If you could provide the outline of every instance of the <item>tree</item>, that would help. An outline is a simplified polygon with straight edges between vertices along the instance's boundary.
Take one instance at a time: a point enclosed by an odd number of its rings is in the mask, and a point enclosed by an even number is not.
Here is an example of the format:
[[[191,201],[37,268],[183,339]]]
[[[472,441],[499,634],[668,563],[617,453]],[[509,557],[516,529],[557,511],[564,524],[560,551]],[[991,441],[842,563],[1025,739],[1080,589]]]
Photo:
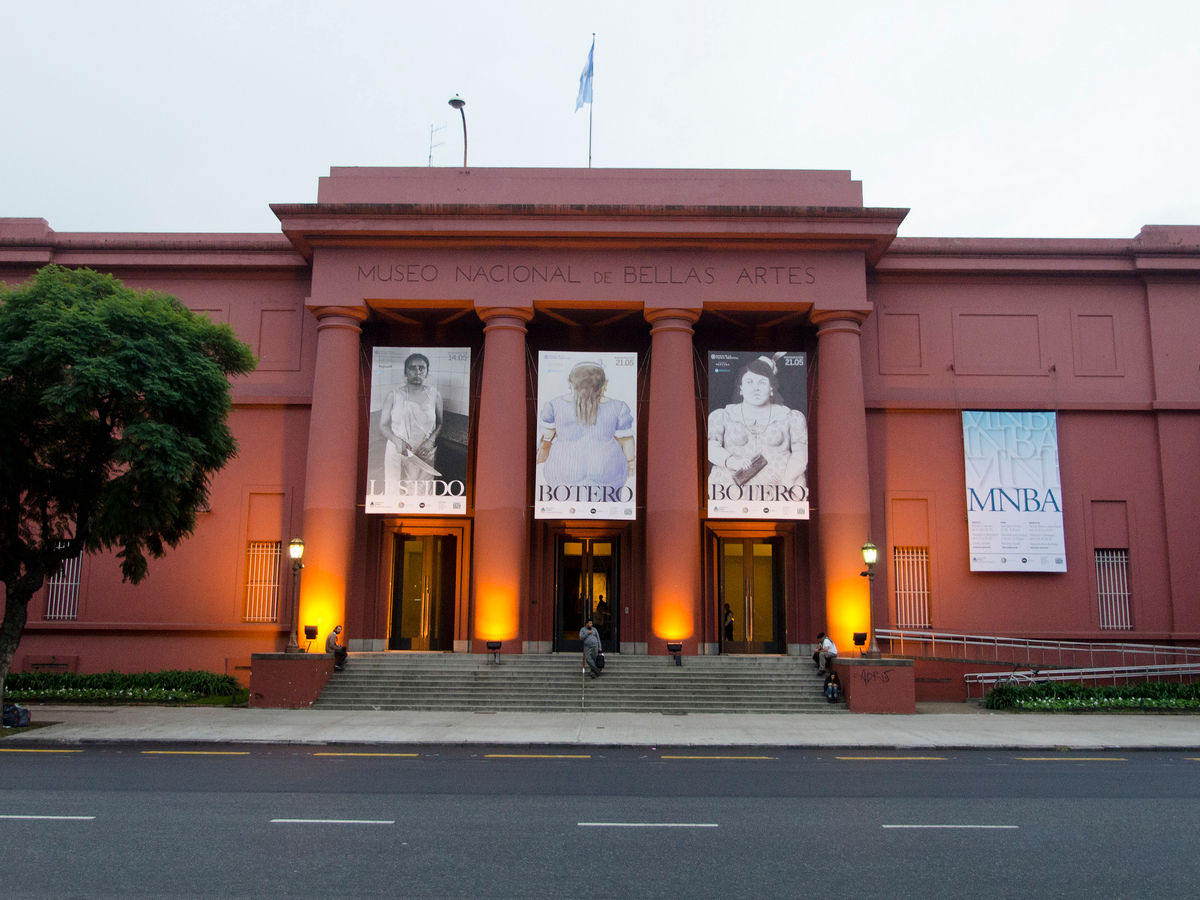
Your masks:
[[[15,290],[0,285],[0,580],[5,586],[4,613],[0,628],[0,695],[27,620],[27,607],[34,593],[71,557],[115,548],[124,580],[135,584],[148,573],[148,557],[159,558],[194,530],[197,510],[207,502],[210,478],[236,454],[236,443],[226,423],[231,406],[230,376],[247,373],[256,365],[251,349],[236,338],[231,328],[191,312],[179,300],[166,294],[129,289],[114,277],[90,270],[47,266]]]

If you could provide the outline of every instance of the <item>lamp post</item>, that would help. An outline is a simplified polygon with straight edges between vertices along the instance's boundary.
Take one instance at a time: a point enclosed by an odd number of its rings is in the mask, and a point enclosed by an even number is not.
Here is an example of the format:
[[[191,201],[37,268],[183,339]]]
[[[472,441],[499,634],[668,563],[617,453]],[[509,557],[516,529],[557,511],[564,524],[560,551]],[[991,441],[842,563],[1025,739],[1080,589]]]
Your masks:
[[[289,542],[288,549],[289,555],[292,561],[293,583],[293,611],[291,632],[285,653],[301,653],[298,642],[299,602],[299,594],[298,587],[300,575],[300,571],[303,567],[302,560],[305,548],[304,541],[297,536]]]
[[[467,102],[462,99],[457,94],[447,102],[453,108],[459,111],[462,118],[464,141],[463,168],[467,169],[467,131],[464,108]]]
[[[867,648],[863,653],[864,657],[878,658],[882,655],[876,643],[873,607],[873,568],[878,559],[878,548],[869,540],[862,546],[861,551],[866,570],[859,575],[868,578],[869,643]]]

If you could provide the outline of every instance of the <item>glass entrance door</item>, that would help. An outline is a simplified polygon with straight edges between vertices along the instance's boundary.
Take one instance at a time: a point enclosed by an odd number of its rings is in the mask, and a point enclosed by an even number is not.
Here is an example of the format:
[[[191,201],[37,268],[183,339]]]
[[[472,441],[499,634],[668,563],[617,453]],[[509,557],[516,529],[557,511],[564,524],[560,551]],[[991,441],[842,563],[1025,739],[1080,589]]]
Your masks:
[[[450,534],[427,534],[419,535],[398,533],[393,536],[393,576],[392,607],[388,646],[391,650],[420,650],[449,651],[453,649],[454,609],[455,603],[457,536]]]
[[[590,615],[600,634],[605,651],[617,651],[619,647],[619,620],[620,598],[619,594],[618,543],[616,535],[597,538],[564,537],[557,540],[555,640],[555,651],[581,651],[579,632]]]
[[[786,653],[780,541],[776,538],[723,538],[719,540],[720,590],[718,619],[720,623],[722,653]]]

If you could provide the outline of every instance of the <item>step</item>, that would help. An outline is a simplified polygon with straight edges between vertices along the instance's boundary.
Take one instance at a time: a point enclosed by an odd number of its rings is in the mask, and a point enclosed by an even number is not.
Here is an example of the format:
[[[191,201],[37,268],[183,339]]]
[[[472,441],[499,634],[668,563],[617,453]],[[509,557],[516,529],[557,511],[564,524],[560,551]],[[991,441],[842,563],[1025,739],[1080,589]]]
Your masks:
[[[702,713],[806,713],[844,711],[844,704],[828,704],[821,694],[821,681],[806,658],[765,656],[683,657],[683,665],[674,665],[672,658],[608,653],[609,664],[599,682],[582,678],[579,653],[504,655],[497,662],[491,655],[408,652],[351,653],[346,670],[336,673],[315,705],[325,709],[452,710],[487,712],[554,711],[634,712],[679,715]]]

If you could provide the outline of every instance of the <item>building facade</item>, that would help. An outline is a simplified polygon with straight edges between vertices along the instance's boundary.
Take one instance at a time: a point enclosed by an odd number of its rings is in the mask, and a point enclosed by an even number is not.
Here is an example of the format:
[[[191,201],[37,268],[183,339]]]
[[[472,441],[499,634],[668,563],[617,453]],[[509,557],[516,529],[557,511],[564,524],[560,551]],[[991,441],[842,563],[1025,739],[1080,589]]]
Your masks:
[[[320,181],[316,204],[274,204],[280,235],[56,234],[44,220],[0,219],[0,280],[15,285],[47,262],[111,272],[133,287],[163,290],[232,327],[258,354],[258,370],[233,384],[238,457],[216,477],[195,535],[152,567],[142,585],[123,585],[113,559],[88,556],[58,576],[33,605],[14,669],[51,665],[84,671],[192,667],[245,674],[252,653],[283,649],[292,630],[345,628],[351,650],[479,652],[492,640],[506,653],[575,652],[583,619],[594,616],[612,653],[659,654],[678,641],[686,653],[807,653],[817,631],[828,631],[844,651],[875,627],[1011,636],[1188,643],[1200,641],[1200,555],[1191,516],[1200,498],[1200,227],[1148,226],[1133,240],[897,239],[906,210],[863,207],[861,187],[847,172],[407,169],[337,168]],[[305,541],[304,569],[293,574],[286,547],[297,536]],[[880,548],[873,579],[862,578],[865,541]]]

